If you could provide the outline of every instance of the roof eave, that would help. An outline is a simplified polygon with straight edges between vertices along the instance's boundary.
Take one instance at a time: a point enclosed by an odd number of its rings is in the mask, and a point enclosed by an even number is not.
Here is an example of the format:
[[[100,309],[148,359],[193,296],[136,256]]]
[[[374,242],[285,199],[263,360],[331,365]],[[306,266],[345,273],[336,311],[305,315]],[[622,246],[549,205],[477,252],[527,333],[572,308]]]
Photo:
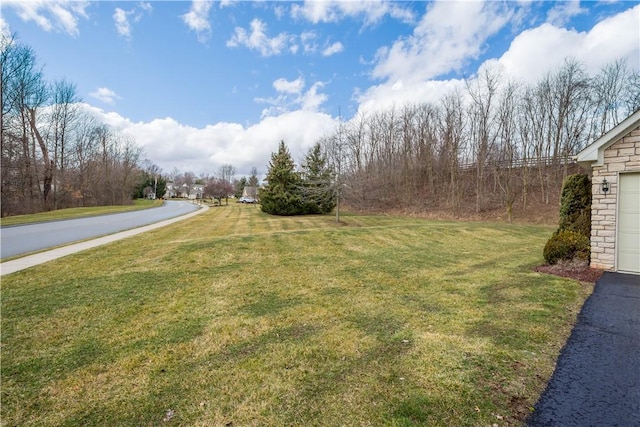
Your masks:
[[[596,166],[602,166],[604,162],[604,150],[616,142],[622,137],[629,133],[640,125],[640,110],[637,110],[623,121],[589,145],[577,154],[576,159],[579,164],[589,170]]]

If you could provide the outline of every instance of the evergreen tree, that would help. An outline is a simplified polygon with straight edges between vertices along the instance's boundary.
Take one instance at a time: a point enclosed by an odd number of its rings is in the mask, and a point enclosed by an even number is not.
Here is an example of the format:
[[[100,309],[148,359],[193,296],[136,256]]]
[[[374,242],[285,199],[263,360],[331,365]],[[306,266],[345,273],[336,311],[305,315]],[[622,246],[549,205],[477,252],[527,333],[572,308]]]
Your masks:
[[[165,196],[167,182],[165,178],[161,176],[155,176],[148,173],[144,172],[141,176],[139,183],[135,189],[134,196],[136,198],[140,198],[147,197],[151,193],[155,192],[156,198],[161,198]]]
[[[251,170],[251,176],[250,176],[248,181],[248,185],[252,187],[256,187],[257,188],[259,183],[258,179],[258,175],[257,168],[253,167]]]
[[[301,180],[299,173],[295,171],[295,164],[284,142],[285,141],[281,141],[277,152],[272,154],[266,178],[267,183],[265,187],[261,188],[259,192],[259,197],[262,211],[270,214],[279,215],[295,215],[303,213],[303,205],[300,193]]]
[[[247,180],[244,176],[240,178],[240,179],[236,181],[235,186],[235,191],[234,195],[238,200],[241,196],[242,197],[244,189],[247,184]]]
[[[305,208],[305,213],[320,214],[330,213],[336,207],[336,200],[332,185],[333,175],[333,171],[322,152],[320,144],[318,143],[310,149],[305,158],[305,162],[302,166],[303,172],[302,195]]]
[[[567,177],[564,182],[561,195],[559,221],[559,230],[573,231],[581,234],[590,239],[591,229],[591,208],[592,198],[591,179],[585,174],[575,174]]]

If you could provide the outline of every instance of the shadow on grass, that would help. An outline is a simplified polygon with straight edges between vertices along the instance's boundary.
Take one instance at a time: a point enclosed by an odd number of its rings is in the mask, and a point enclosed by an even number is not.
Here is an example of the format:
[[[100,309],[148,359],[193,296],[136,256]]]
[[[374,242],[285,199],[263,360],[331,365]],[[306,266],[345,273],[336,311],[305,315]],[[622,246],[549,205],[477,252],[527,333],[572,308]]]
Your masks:
[[[286,309],[300,304],[301,300],[298,298],[284,298],[274,291],[269,293],[265,293],[258,295],[257,300],[240,308],[240,310],[254,317],[258,317],[277,314]]]

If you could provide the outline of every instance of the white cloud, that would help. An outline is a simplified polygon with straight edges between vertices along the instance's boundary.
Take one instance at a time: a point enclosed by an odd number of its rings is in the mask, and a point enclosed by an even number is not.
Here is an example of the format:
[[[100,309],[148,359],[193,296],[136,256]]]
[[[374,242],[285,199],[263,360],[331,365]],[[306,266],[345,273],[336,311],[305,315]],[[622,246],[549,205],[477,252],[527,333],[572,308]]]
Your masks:
[[[562,26],[569,22],[573,17],[582,14],[588,13],[588,10],[580,7],[580,0],[566,0],[558,3],[547,12],[547,22],[555,26]]]
[[[547,23],[535,28],[524,31],[513,40],[508,50],[498,59],[494,60],[507,76],[529,82],[534,82],[547,72],[561,66],[566,57],[571,57],[585,64],[589,72],[596,72],[603,66],[620,58],[625,58],[628,64],[638,70],[640,66],[640,39],[637,32],[640,27],[640,5],[599,22],[589,32],[580,32],[556,27]]]
[[[273,12],[277,19],[282,19],[286,14],[287,10],[284,6],[280,5],[278,5],[274,7]]]
[[[141,20],[144,13],[151,13],[153,9],[150,3],[141,3],[137,6],[127,11],[117,7],[114,12],[113,17],[118,34],[128,39],[130,39],[132,35],[132,26],[129,17],[133,16],[133,22],[137,23]]]
[[[211,29],[209,21],[209,14],[212,4],[210,1],[198,0],[194,0],[188,13],[181,16],[182,19],[190,29],[196,32],[198,40],[201,42],[206,42],[209,38],[211,33]]]
[[[274,37],[270,38],[267,34],[267,25],[259,19],[255,18],[250,24],[250,32],[240,27],[235,27],[235,32],[231,39],[227,41],[226,46],[231,47],[245,46],[250,49],[259,51],[261,55],[266,57],[280,54],[291,44],[293,37],[285,33],[281,33]]]
[[[222,8],[231,6],[237,2],[237,0],[221,0],[220,3],[219,7]]]
[[[106,112],[98,108],[83,104],[85,109],[116,130],[133,137],[138,145],[144,149],[144,156],[168,173],[175,168],[181,171],[191,171],[197,174],[215,174],[223,164],[233,164],[239,175],[249,175],[252,167],[256,167],[262,176],[266,173],[271,154],[276,151],[280,141],[284,139],[294,158],[301,158],[318,139],[334,130],[336,125],[336,121],[326,114],[301,110],[265,118],[260,123],[247,127],[234,123],[223,122],[201,128],[182,125],[172,118],[157,119],[150,122],[141,122],[135,123],[113,112]]]
[[[127,15],[132,12],[127,12],[120,8],[116,8],[113,17],[118,34],[127,38],[130,38],[131,34],[131,26],[128,20]]]
[[[90,93],[89,95],[94,98],[97,99],[106,104],[114,104],[117,99],[121,99],[121,97],[111,90],[105,87],[101,87]]]
[[[427,11],[411,36],[405,39],[399,39],[390,47],[381,48],[377,55],[378,63],[373,71],[373,77],[410,81],[421,81],[439,76],[461,68],[468,60],[479,57],[488,38],[505,26],[513,15],[513,11],[503,4],[495,2],[437,2],[429,5]]]
[[[233,35],[225,44],[229,47],[235,47],[244,46],[252,50],[256,50],[264,57],[279,55],[288,50],[291,54],[296,54],[300,49],[301,44],[302,50],[306,55],[318,52],[318,45],[316,42],[317,34],[314,30],[304,31],[298,36],[283,32],[273,37],[269,38],[267,24],[256,18],[251,21],[249,30],[240,27],[236,27]],[[344,47],[341,42],[336,42],[322,50],[322,56],[329,56],[343,51]]]
[[[387,15],[404,22],[411,23],[414,19],[414,13],[408,8],[402,7],[402,3],[383,0],[352,0],[348,1],[338,0],[327,0],[323,1],[311,0],[306,0],[302,5],[294,4],[291,9],[292,16],[295,18],[303,18],[315,24],[322,22],[337,22],[347,17],[355,17],[362,16],[365,25],[372,25],[381,21],[383,17]]]
[[[13,7],[21,19],[26,22],[33,21],[45,31],[61,31],[73,36],[79,35],[78,22],[78,18],[89,18],[86,10],[89,5],[89,1],[62,0],[58,1],[36,0],[27,1],[15,0],[3,0],[2,7]]]
[[[635,71],[640,71],[640,40],[638,36],[640,25],[640,4],[633,8],[603,20],[594,26],[591,30],[584,32],[554,26],[548,23],[524,31],[515,37],[506,52],[499,57],[486,60],[478,69],[493,68],[500,72],[504,80],[510,79],[531,83],[537,82],[547,73],[556,69],[562,65],[566,58],[574,58],[585,65],[588,72],[592,74],[597,72],[605,65],[623,57]],[[413,64],[421,64],[423,59],[419,57],[420,49],[406,50],[406,55],[396,57],[405,59],[404,63],[397,64],[397,69],[384,62],[390,60],[391,56],[386,56],[378,66],[388,71],[379,75],[387,78],[382,83],[356,92],[354,98],[359,104],[359,110],[368,112],[402,105],[406,103],[437,102],[445,95],[455,90],[466,92],[464,81],[455,79],[449,80],[435,80],[432,76],[436,73],[424,73],[412,70]],[[402,74],[402,66],[408,69]]]
[[[319,92],[325,83],[320,81],[316,82],[305,92],[303,90],[306,85],[302,76],[297,79],[292,81],[281,78],[273,82],[273,86],[279,94],[275,97],[267,98],[257,98],[253,100],[259,103],[270,105],[262,111],[262,118],[280,115],[296,109],[313,112],[319,111],[322,104],[328,100],[327,95]]]
[[[359,104],[358,110],[368,113],[385,110],[396,107],[401,107],[406,104],[429,103],[438,103],[442,100],[444,96],[458,90],[464,93],[465,89],[465,83],[463,80],[454,79],[445,81],[431,80],[406,84],[401,80],[396,81],[392,84],[386,83],[371,87],[362,93],[355,96]]]
[[[316,52],[318,47],[316,42],[317,34],[313,31],[305,31],[301,33],[299,37],[304,49],[304,53],[312,53]]]
[[[324,82],[315,82],[312,86],[299,100],[302,110],[309,111],[317,111],[320,107],[328,98],[326,94],[318,93],[319,90],[324,86]]]
[[[336,42],[324,49],[322,53],[323,56],[330,56],[341,52],[345,49],[344,48],[343,44],[340,42]]]
[[[279,92],[283,92],[293,94],[299,94],[304,87],[304,79],[300,76],[297,80],[289,81],[283,78],[279,78],[273,82],[273,87]]]
[[[150,2],[140,2],[138,5],[140,9],[141,9],[146,12],[150,13],[153,9],[153,7]]]

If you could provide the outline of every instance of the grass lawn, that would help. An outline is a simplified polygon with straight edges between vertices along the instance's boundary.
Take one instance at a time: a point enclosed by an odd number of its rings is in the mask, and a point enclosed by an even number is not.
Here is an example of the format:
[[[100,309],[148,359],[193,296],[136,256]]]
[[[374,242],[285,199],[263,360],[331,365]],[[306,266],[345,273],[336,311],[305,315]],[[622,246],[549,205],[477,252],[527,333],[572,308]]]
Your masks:
[[[2,421],[4,425],[67,425],[301,426],[428,425],[456,426],[515,425],[526,416],[545,386],[578,311],[591,288],[574,281],[532,272],[532,267],[542,262],[541,249],[553,229],[543,226],[445,222],[399,217],[344,215],[345,224],[337,226],[331,216],[275,217],[264,215],[256,206],[229,204],[174,225],[4,277],[1,291]]]
[[[71,219],[90,216],[124,212],[161,206],[164,201],[160,200],[136,199],[132,205],[121,205],[77,208],[72,208],[62,209],[34,214],[20,215],[5,217],[0,220],[0,225],[4,226],[25,224],[37,222],[41,222],[58,220]]]

